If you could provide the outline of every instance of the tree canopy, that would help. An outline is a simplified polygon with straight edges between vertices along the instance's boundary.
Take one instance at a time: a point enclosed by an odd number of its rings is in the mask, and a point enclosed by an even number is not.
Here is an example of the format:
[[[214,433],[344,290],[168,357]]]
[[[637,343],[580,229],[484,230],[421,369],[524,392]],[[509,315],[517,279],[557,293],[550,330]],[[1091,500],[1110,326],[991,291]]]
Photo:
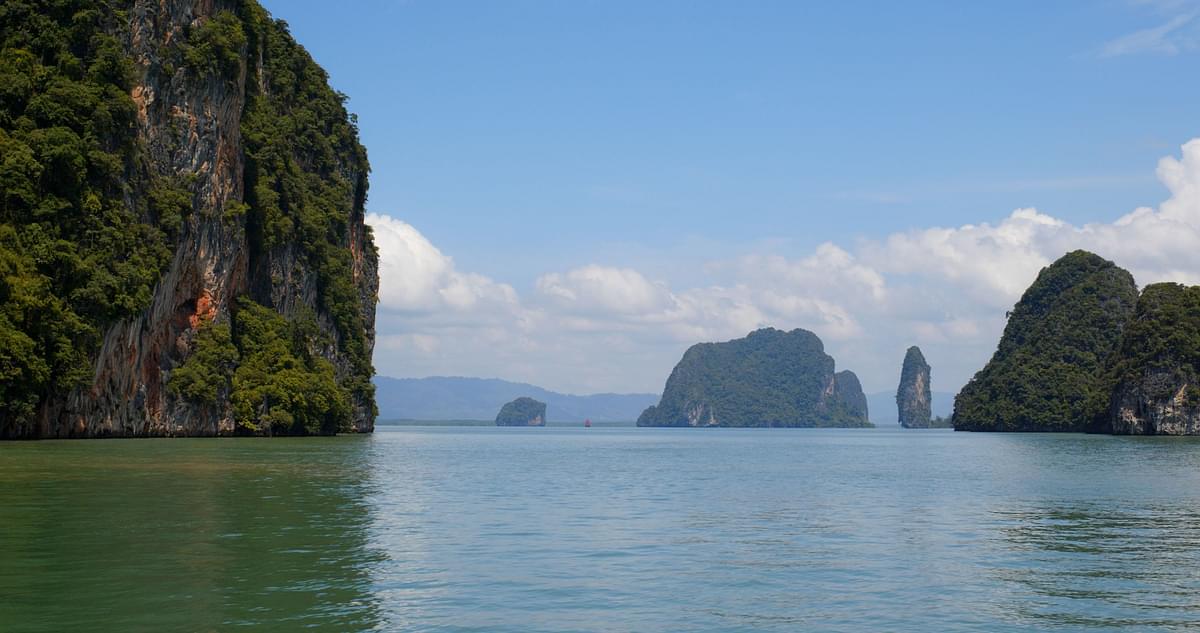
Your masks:
[[[1082,431],[1107,402],[1108,392],[1103,372],[1137,303],[1138,291],[1131,275],[1111,262],[1086,251],[1073,251],[1042,270],[1014,308],[994,356],[956,396],[953,418],[954,427],[959,430],[992,431]]]

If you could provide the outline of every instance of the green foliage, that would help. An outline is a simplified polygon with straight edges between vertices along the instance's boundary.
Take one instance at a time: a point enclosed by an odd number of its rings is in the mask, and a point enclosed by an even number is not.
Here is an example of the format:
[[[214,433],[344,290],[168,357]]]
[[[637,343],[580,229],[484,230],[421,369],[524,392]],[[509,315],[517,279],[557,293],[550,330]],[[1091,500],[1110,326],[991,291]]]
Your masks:
[[[1156,283],[1146,287],[1139,298],[1134,316],[1124,330],[1119,349],[1110,362],[1104,384],[1115,399],[1120,393],[1133,389],[1143,398],[1154,401],[1166,401],[1174,398],[1180,388],[1185,388],[1184,403],[1188,408],[1200,407],[1200,286],[1185,286],[1174,283]],[[1110,398],[1105,398],[1093,430],[1108,431],[1112,422],[1108,418]]]
[[[1136,314],[1125,330],[1118,358],[1114,365],[1114,374],[1119,379],[1133,378],[1136,373],[1149,369],[1177,370],[1183,368],[1200,372],[1200,286],[1185,286],[1174,283],[1156,283],[1146,287],[1139,298]]]
[[[177,241],[185,218],[190,215],[193,209],[192,193],[188,187],[188,179],[160,177],[151,182],[146,193],[150,213],[156,218],[158,227],[165,234],[173,241]]]
[[[290,323],[275,311],[243,298],[235,317],[237,346],[242,360],[234,372],[232,400],[237,424],[244,431],[271,434],[332,434],[350,429],[350,410],[346,395],[337,383],[333,366],[326,360],[310,352],[315,324],[300,322]]]
[[[5,343],[0,354],[0,411],[8,421],[28,422],[42,396],[83,384],[89,377],[89,362],[104,326],[144,310],[171,254],[168,236],[125,201],[143,185],[136,167],[135,110],[129,92],[133,69],[119,41],[125,25],[124,14],[105,2],[78,0],[9,0],[0,7],[0,258],[5,299],[0,310],[0,337]]]
[[[290,322],[274,311],[243,297],[238,303],[231,328],[225,324],[210,323],[201,327],[197,333],[192,351],[186,362],[172,372],[168,386],[172,393],[198,403],[215,404],[226,397],[231,400],[238,429],[246,433],[302,435],[331,434],[350,429],[350,413],[346,393],[338,384],[331,363],[311,352],[321,334],[312,319],[300,319]]]
[[[233,342],[231,329],[227,323],[206,323],[198,329],[194,342],[194,348],[183,365],[172,371],[168,385],[170,392],[196,402],[206,404],[216,404],[221,396],[229,394],[234,373],[241,355]]]
[[[0,423],[30,424],[42,399],[87,383],[102,333],[113,323],[144,313],[196,206],[191,177],[159,175],[138,138],[132,90],[135,71],[126,49],[129,19],[118,3],[101,0],[8,0],[0,4],[0,396]],[[343,96],[330,89],[324,72],[256,2],[246,2],[233,11],[221,11],[159,47],[163,73],[170,75],[178,64],[199,79],[219,77],[233,83],[241,74],[246,52],[264,66],[246,79],[247,101],[243,113],[246,201],[226,204],[222,221],[246,228],[251,274],[249,295],[269,304],[271,259],[282,252],[317,274],[319,306],[336,327],[336,337],[319,336],[314,315],[289,322],[265,317],[257,304],[246,303],[230,325],[209,325],[198,331],[189,360],[173,371],[168,390],[189,401],[213,403],[232,392],[239,421],[250,431],[324,433],[346,427],[351,396],[373,401],[364,305],[354,267],[352,221],[361,220],[369,167]],[[351,369],[338,380],[331,364],[312,352],[337,346]],[[361,256],[369,261],[377,256],[370,246]]]
[[[495,424],[499,426],[537,426],[544,425],[546,420],[546,404],[529,397],[520,397],[503,405],[495,420]]]
[[[295,249],[317,275],[319,307],[330,315],[338,333],[337,345],[350,361],[353,371],[343,382],[348,391],[372,399],[373,389],[362,302],[353,271],[350,222],[365,204],[369,166],[364,148],[358,143],[357,128],[344,107],[345,96],[329,88],[326,74],[290,36],[283,21],[272,21],[262,9],[251,4],[243,9],[252,55],[261,54],[267,90],[260,92],[255,82],[248,82],[248,103],[241,122],[246,158],[246,224],[252,252],[251,273],[261,277],[269,275],[271,259],[287,249]],[[363,257],[376,258],[373,250]]]
[[[240,72],[242,56],[247,40],[241,20],[234,14],[228,11],[220,11],[187,34],[185,41],[180,48],[183,62],[185,66],[201,76],[216,75],[231,81],[236,80]]]
[[[55,294],[50,279],[38,273],[35,264],[17,251],[15,229],[6,225],[0,225],[0,418],[20,423],[31,420],[42,395],[50,387],[80,385],[89,375],[87,360],[79,347],[94,340],[94,331],[85,323]]]
[[[694,425],[796,427],[868,427],[865,397],[852,372],[834,373],[834,360],[823,352],[823,344],[813,333],[799,329],[788,332],[768,328],[756,331],[744,338],[722,343],[703,343],[692,346],[673,370],[659,405],[647,409],[638,420],[638,426],[685,426]],[[825,393],[832,386],[833,394]]]
[[[994,357],[956,396],[953,418],[955,429],[985,431],[1083,431],[1107,401],[1108,391],[1103,369],[1119,342],[1123,328],[1133,313],[1137,300],[1137,288],[1130,274],[1109,261],[1084,251],[1072,251],[1042,271],[1014,308]]]

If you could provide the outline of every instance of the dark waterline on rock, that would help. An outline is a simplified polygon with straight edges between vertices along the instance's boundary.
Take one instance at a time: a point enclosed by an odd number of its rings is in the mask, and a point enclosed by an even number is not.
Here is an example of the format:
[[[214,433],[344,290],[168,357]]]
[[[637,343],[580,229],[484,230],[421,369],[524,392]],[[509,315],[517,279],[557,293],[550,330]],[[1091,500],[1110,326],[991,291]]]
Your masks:
[[[130,440],[115,442],[43,442],[0,445],[0,630],[19,632],[78,630],[253,630],[676,631],[1183,630],[1200,621],[1200,439],[1018,434],[991,435],[890,430],[404,428],[358,437],[257,440]]]

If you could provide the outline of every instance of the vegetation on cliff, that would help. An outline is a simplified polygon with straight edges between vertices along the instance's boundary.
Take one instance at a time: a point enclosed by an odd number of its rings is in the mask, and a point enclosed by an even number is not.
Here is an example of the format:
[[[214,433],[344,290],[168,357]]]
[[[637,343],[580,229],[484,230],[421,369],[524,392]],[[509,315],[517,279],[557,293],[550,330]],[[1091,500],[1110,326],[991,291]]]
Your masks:
[[[1120,346],[1109,365],[1106,380],[1112,395],[1091,429],[1096,431],[1141,434],[1192,434],[1200,432],[1200,286],[1185,286],[1173,283],[1160,283],[1147,286],[1139,298],[1135,315],[1124,330]]]
[[[231,408],[244,431],[330,432],[346,427],[348,401],[374,419],[369,313],[373,313],[374,290],[361,280],[355,255],[374,266],[375,252],[361,218],[369,167],[354,121],[314,60],[254,1],[239,3],[237,11],[195,16],[178,34],[163,41],[150,67],[135,67],[129,48],[132,2],[115,0],[10,0],[0,5],[0,436],[28,426],[46,403],[98,380],[94,364],[107,330],[145,314],[181,240],[196,239],[195,215],[202,206],[193,176],[154,162],[138,132],[138,109],[131,94],[142,73],[183,79],[188,91],[210,90],[212,79],[246,95],[240,129],[246,196],[223,206],[221,219],[244,232],[249,272],[236,288],[248,298],[221,306],[226,321],[201,327],[181,355],[167,390],[174,397]],[[278,271],[301,267],[314,272],[317,281],[311,308],[293,298],[304,288],[288,287]]]
[[[369,167],[365,148],[359,143],[356,119],[345,110],[346,96],[329,88],[327,75],[291,37],[282,23],[272,20],[262,8],[250,2],[242,19],[248,24],[250,55],[261,54],[266,85],[247,79],[248,101],[241,125],[246,157],[246,224],[251,257],[251,275],[260,283],[250,290],[260,302],[269,304],[281,255],[291,247],[315,271],[318,284],[317,307],[329,313],[338,334],[336,344],[349,363],[349,370],[343,380],[343,389],[373,402],[372,368],[361,296],[353,268],[348,203],[361,215],[366,196]],[[375,259],[374,251],[363,255]]]
[[[496,426],[544,426],[546,421],[546,404],[529,397],[519,397],[503,405],[495,420]]]
[[[956,430],[989,431],[1083,431],[1108,401],[1108,391],[1104,371],[1137,304],[1138,291],[1131,274],[1095,254],[1074,250],[1044,269],[1013,309],[994,357],[956,396],[953,420]]]
[[[1200,286],[1186,286],[1175,283],[1160,283],[1147,286],[1139,298],[1135,315],[1124,330],[1119,352],[1112,363],[1111,376],[1114,382],[1135,380],[1147,370],[1167,370],[1178,373],[1181,380],[1193,385],[1200,374]],[[1200,398],[1200,388],[1195,393]]]
[[[692,346],[672,371],[659,404],[648,408],[638,419],[638,426],[689,426],[856,427],[871,426],[867,419],[866,400],[856,377],[850,372],[834,373],[834,359],[824,353],[823,344],[814,333],[799,329],[788,332],[767,328],[750,333],[747,337],[722,343],[703,343]]]
[[[184,364],[173,372],[170,387],[181,395],[205,403],[214,404],[224,397],[231,398],[238,428],[242,433],[287,434],[327,434],[349,430],[349,409],[346,395],[338,386],[332,364],[311,351],[319,347],[320,331],[312,319],[287,320],[275,312],[244,297],[234,315],[233,326],[214,323],[199,328],[192,353]]]
[[[0,6],[0,261],[0,421],[30,418],[45,395],[84,385],[91,377],[90,358],[97,348],[105,325],[145,310],[157,279],[169,261],[176,224],[157,198],[142,195],[149,189],[166,190],[167,184],[150,181],[137,166],[138,148],[134,140],[135,108],[129,93],[133,70],[120,42],[125,14],[97,2],[12,0]]]

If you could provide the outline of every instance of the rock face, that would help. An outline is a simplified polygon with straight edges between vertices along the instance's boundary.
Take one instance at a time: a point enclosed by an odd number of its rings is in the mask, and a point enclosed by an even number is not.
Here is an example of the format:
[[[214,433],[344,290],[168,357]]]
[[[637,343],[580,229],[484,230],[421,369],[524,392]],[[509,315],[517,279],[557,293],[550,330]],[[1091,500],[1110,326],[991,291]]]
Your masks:
[[[1122,434],[1147,435],[1200,435],[1200,286],[1186,287],[1178,284],[1160,283],[1146,287],[1138,301],[1136,315],[1125,330],[1120,349],[1108,372],[1113,388],[1109,406],[1093,430]]]
[[[823,344],[814,333],[800,329],[788,332],[767,328],[750,333],[747,337],[721,343],[700,343],[689,348],[670,376],[659,404],[648,408],[638,419],[638,426],[701,427],[869,427],[866,397],[856,376],[850,371],[834,372],[834,358],[824,353]]]
[[[546,404],[528,397],[520,397],[503,405],[497,416],[495,422],[497,426],[544,426],[546,419]]]
[[[1131,274],[1109,261],[1085,251],[1072,251],[1043,270],[1013,309],[994,357],[957,395],[952,419],[955,430],[980,431],[1084,431],[1103,409],[1110,393],[1104,371],[1137,304],[1137,289]]]
[[[912,346],[907,351],[902,366],[900,381],[896,396],[899,423],[904,428],[930,428],[932,418],[930,376],[931,369],[918,346]]]
[[[846,422],[845,426],[855,427],[859,426],[868,427],[874,427],[869,421],[868,401],[857,375],[848,369],[835,373],[833,382],[834,392],[832,400],[823,405],[824,410],[838,409],[842,415],[836,416]]]
[[[197,333],[210,324],[230,324],[241,296],[273,310],[303,331],[305,344],[295,352],[313,366],[325,361],[331,366],[346,406],[340,430],[371,432],[375,417],[370,364],[378,283],[377,256],[364,216],[368,166],[351,120],[320,69],[288,35],[285,24],[272,20],[256,3],[227,0],[120,0],[100,6],[96,13],[113,17],[105,26],[133,73],[127,97],[135,119],[122,141],[137,149],[138,161],[129,163],[129,183],[176,182],[184,201],[180,221],[169,228],[171,254],[143,304],[124,317],[97,320],[98,343],[86,350],[90,370],[80,384],[51,386],[29,414],[12,413],[0,420],[0,437],[202,436],[273,432],[236,416],[230,399],[233,382],[227,375],[208,401],[188,399],[167,388],[171,373],[193,354]],[[149,191],[134,183],[125,194],[125,205],[145,224],[166,226],[165,220],[145,208]],[[250,419],[266,418],[278,400],[247,405]],[[247,334],[234,329],[233,340],[240,345]]]

